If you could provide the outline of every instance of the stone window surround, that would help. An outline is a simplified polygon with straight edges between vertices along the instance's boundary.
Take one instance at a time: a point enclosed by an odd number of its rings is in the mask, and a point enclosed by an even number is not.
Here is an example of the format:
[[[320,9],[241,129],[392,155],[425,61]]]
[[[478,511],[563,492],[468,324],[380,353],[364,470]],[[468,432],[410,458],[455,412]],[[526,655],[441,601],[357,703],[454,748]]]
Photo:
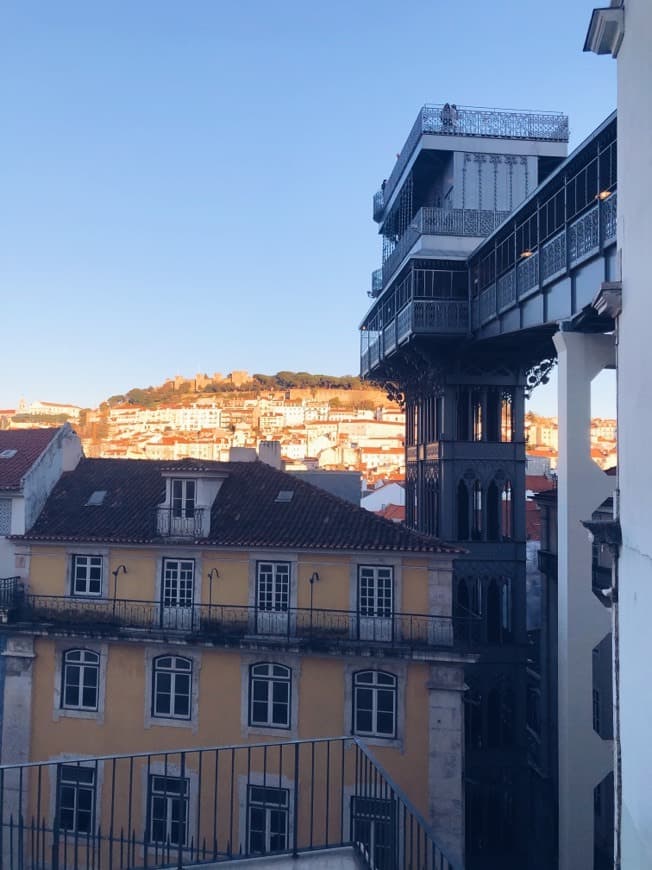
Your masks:
[[[256,786],[287,789],[288,793],[288,823],[287,832],[288,846],[293,842],[294,834],[294,781],[284,776],[279,777],[277,773],[267,773],[266,778],[264,773],[250,771],[248,775],[239,775],[237,779],[237,786],[239,802],[239,831],[240,847],[244,854],[248,847],[249,823],[248,812],[249,808],[248,795],[248,786]]]
[[[91,599],[95,600],[108,599],[114,594],[109,583],[109,548],[100,546],[79,545],[66,547],[66,565],[65,594],[74,598]],[[74,567],[74,557],[79,555],[84,556],[97,556],[102,558],[102,567],[101,590],[100,594],[81,594],[74,591],[73,573]]]
[[[393,613],[402,613],[402,562],[400,558],[384,556],[371,551],[367,558],[355,557],[350,561],[349,608],[352,613],[358,613],[359,567],[391,567],[393,571],[392,607]]]
[[[182,778],[181,766],[180,762],[168,760],[167,764],[152,757],[149,763],[142,766],[140,778],[141,784],[141,819],[146,820],[146,825],[151,823],[149,812],[150,796],[150,782],[148,776],[166,776],[172,778]],[[197,757],[198,750],[187,750],[189,764],[183,774],[183,778],[188,779],[188,807],[186,844],[189,845],[196,833],[197,817],[199,798],[199,779],[197,771],[192,768],[192,763]],[[142,858],[144,857],[144,849],[142,844],[137,844],[136,853]],[[153,852],[154,846],[150,843],[149,852]],[[171,847],[171,851],[178,852],[177,847]],[[173,756],[179,754],[172,751]]]
[[[395,737],[365,736],[359,737],[367,745],[397,748],[402,753],[404,749],[406,718],[406,688],[408,673],[408,667],[406,662],[365,658],[348,659],[344,665],[344,676],[345,698],[344,713],[345,717],[344,728],[344,733],[349,733],[355,736],[353,728],[353,677],[356,672],[372,670],[388,672],[397,678],[396,691]]]
[[[165,559],[192,561],[194,564],[193,579],[193,603],[197,605],[201,603],[203,562],[200,550],[184,550],[180,548],[170,548],[158,554],[156,560],[155,593],[155,600],[160,604],[163,599],[163,574]]]
[[[281,562],[290,564],[289,609],[297,608],[298,570],[298,554],[285,551],[251,551],[249,555],[248,600],[249,607],[255,609],[257,605],[257,594],[258,562]]]
[[[53,700],[53,721],[57,721],[61,718],[75,718],[95,720],[99,724],[104,724],[104,719],[106,688],[106,675],[109,650],[109,644],[105,642],[88,641],[84,639],[77,643],[72,639],[61,639],[55,641],[54,693]],[[97,710],[93,711],[61,707],[63,682],[63,657],[66,652],[78,649],[94,652],[99,655],[99,669]]]
[[[97,821],[102,818],[102,808],[101,804],[104,780],[104,761],[95,761],[94,756],[83,755],[68,752],[52,756],[48,761],[43,763],[48,765],[50,806],[54,808],[58,806],[57,793],[59,774],[59,764],[70,764],[70,766],[78,766],[72,762],[81,761],[80,767],[95,767],[96,772],[94,790],[94,826],[97,827]],[[85,835],[80,835],[80,840],[85,839]]]
[[[301,655],[278,651],[266,651],[247,653],[243,651],[240,656],[241,682],[241,732],[244,739],[252,735],[259,735],[272,736],[278,739],[298,738],[299,710],[299,690],[301,671]],[[275,727],[249,724],[249,708],[250,666],[264,663],[282,665],[290,669],[290,727]]]
[[[144,729],[155,727],[172,727],[190,729],[193,733],[197,733],[199,726],[199,687],[202,656],[200,651],[177,645],[147,646],[144,651],[144,669],[146,685],[144,695]],[[158,716],[153,715],[153,693],[154,659],[169,656],[186,658],[192,662],[190,709],[190,717],[187,719]]]

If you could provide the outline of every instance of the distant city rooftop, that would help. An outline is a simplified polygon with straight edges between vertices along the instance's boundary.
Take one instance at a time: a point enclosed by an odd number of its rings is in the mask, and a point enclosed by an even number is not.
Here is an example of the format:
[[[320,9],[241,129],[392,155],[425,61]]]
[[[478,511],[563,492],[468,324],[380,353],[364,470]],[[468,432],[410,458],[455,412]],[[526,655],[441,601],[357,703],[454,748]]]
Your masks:
[[[422,134],[532,140],[563,143],[569,141],[569,127],[568,116],[562,113],[533,110],[519,110],[426,104],[420,110],[410,133],[389,177],[374,198],[374,206],[382,208],[389,200]]]

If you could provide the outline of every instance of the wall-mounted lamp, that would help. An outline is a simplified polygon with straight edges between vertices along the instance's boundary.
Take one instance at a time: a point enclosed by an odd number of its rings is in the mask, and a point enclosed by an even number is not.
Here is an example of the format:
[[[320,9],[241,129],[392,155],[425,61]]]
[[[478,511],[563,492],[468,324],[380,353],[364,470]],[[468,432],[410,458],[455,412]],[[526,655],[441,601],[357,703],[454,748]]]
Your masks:
[[[314,584],[320,580],[320,577],[317,571],[314,571],[309,578],[310,588],[310,627],[312,631],[313,607],[313,598]]]
[[[114,614],[115,612],[116,603],[117,597],[118,577],[121,572],[127,574],[127,569],[124,564],[120,564],[112,572],[114,579],[113,609]]]
[[[604,201],[609,198],[612,194],[612,191],[606,190],[601,190],[595,197],[596,200]]]
[[[533,251],[529,249],[525,249],[527,250],[522,251],[520,255],[520,259],[521,257],[522,259],[531,257],[533,255]]]
[[[212,606],[212,588],[213,580],[219,579],[219,572],[217,568],[212,568],[208,573],[207,577],[209,581],[209,613]]]

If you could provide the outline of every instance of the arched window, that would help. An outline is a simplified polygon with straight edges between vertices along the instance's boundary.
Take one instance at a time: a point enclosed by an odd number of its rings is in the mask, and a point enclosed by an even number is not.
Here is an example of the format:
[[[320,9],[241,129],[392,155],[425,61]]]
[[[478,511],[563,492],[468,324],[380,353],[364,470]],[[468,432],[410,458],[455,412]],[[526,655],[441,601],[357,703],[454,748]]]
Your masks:
[[[506,480],[502,488],[501,499],[501,522],[502,536],[504,540],[511,540],[513,537],[513,512],[514,504],[512,496],[512,488],[511,481]]]
[[[152,716],[164,718],[189,719],[191,715],[192,661],[186,658],[177,656],[160,656],[154,659],[153,666]]]
[[[468,540],[470,531],[469,524],[469,494],[465,481],[460,479],[457,489],[457,514],[458,540]]]
[[[489,582],[487,592],[487,639],[489,643],[500,643],[502,634],[501,629],[501,601],[499,585],[497,580],[494,576]]]
[[[472,493],[472,505],[473,509],[472,522],[472,532],[471,536],[473,540],[482,540],[483,534],[483,494],[481,484],[479,480],[475,480],[473,484]]]
[[[358,735],[392,738],[396,736],[397,679],[393,674],[382,671],[367,670],[355,673],[353,680],[353,733]]]
[[[484,740],[482,718],[482,697],[480,693],[476,691],[468,694],[465,698],[465,744],[468,749],[483,749]]]
[[[500,499],[500,491],[494,479],[489,485],[487,492],[487,540],[492,541],[498,541],[500,534],[500,527],[499,523],[500,511],[499,505]]]
[[[62,708],[94,711],[98,709],[100,657],[98,653],[83,649],[73,649],[65,652],[63,658],[61,704]]]
[[[287,729],[291,727],[291,669],[285,666],[273,663],[261,663],[250,666],[249,691],[249,725]]]

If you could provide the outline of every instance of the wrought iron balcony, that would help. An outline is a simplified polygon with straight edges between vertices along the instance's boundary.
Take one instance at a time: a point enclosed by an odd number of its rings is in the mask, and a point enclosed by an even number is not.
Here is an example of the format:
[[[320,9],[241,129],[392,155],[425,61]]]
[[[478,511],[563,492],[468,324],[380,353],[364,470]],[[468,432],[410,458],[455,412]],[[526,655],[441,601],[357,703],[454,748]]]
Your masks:
[[[208,532],[204,525],[204,519],[208,517],[208,509],[197,507],[189,511],[188,509],[180,511],[175,507],[157,507],[156,512],[156,518],[157,534],[163,537],[182,537],[195,538],[204,537]]]
[[[455,115],[448,115],[442,105],[424,105],[419,113],[384,188],[383,206],[390,200],[405,168],[409,162],[423,134],[442,136],[464,136],[532,140],[565,143],[569,138],[568,118],[565,114],[533,111],[515,111],[473,107],[458,107]]]
[[[0,844],[2,867],[6,870],[97,870],[132,870],[210,866],[234,859],[287,855],[299,860],[304,853],[340,849],[324,858],[343,866],[343,848],[356,852],[349,863],[379,870],[456,870],[436,841],[425,819],[360,740],[354,736],[218,747],[214,746],[160,752],[80,758],[0,766]]]
[[[557,579],[558,565],[558,561],[557,554],[547,550],[539,549],[537,555],[538,571],[555,580]]]
[[[466,647],[480,641],[481,631],[478,619],[411,613],[393,613],[386,616],[372,616],[356,611],[294,607],[281,610],[267,610],[245,605],[211,604],[178,604],[170,602],[37,595],[25,594],[18,583],[11,601],[7,600],[4,610],[4,622],[15,629],[36,624],[73,631],[109,635],[135,629],[164,633],[177,632],[202,641],[239,644],[246,637],[265,638],[273,642],[296,643],[312,648],[364,647],[373,646],[411,650],[445,649],[460,644]]]
[[[389,282],[421,235],[450,235],[460,237],[483,238],[489,235],[510,215],[510,211],[502,211],[432,207],[421,207],[408,227],[384,261],[382,269],[382,283],[377,293],[371,293],[376,297]]]

